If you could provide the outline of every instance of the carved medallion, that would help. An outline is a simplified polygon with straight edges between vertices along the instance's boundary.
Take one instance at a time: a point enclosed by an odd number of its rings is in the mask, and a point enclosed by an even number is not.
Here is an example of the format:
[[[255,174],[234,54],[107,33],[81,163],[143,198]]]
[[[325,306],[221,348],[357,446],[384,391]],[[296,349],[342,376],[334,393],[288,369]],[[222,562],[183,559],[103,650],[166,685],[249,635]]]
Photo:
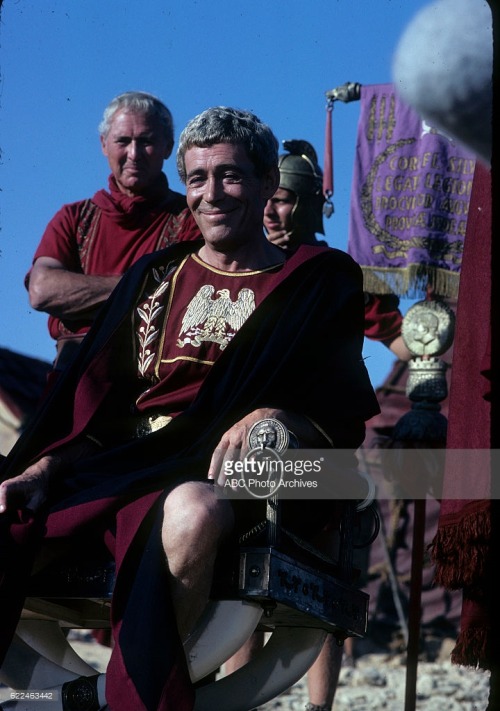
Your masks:
[[[453,310],[442,301],[420,301],[409,308],[403,320],[402,329],[402,336],[406,345],[414,356],[439,356],[446,352],[453,342],[455,317]]]

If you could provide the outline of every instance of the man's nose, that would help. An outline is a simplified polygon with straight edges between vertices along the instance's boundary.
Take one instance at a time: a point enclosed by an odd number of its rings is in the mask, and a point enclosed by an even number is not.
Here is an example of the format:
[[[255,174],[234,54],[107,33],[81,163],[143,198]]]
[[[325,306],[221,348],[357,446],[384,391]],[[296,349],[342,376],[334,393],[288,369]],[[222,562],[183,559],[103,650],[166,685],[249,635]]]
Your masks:
[[[209,176],[205,183],[204,195],[204,199],[208,202],[212,202],[216,201],[220,197],[223,192],[222,186],[222,182],[213,176]]]
[[[139,143],[137,141],[131,140],[128,146],[128,155],[131,159],[135,159],[139,156],[141,151]]]

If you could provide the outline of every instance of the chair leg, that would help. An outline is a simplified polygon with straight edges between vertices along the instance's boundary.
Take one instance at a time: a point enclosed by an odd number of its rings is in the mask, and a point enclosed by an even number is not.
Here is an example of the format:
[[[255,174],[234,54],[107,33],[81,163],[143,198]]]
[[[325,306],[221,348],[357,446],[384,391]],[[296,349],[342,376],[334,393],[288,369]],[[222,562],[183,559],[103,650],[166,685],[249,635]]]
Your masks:
[[[323,630],[311,628],[287,628],[283,627],[275,630],[266,644],[250,662],[228,676],[199,688],[196,694],[195,711],[247,711],[261,705],[274,698],[298,681],[308,670],[319,654],[326,638],[326,634]]]
[[[99,673],[96,669],[83,660],[71,645],[57,621],[49,620],[20,620],[16,632],[23,641],[45,658],[66,669],[80,676],[88,676]]]
[[[232,656],[251,635],[256,628],[262,616],[263,610],[261,604],[239,600],[226,600],[215,602],[210,602],[193,632],[189,636],[184,643],[184,647],[190,675],[192,681],[197,682],[220,667],[220,665]]]
[[[23,640],[16,633],[12,641],[0,671],[0,681],[12,689],[23,690],[43,689],[64,683],[80,676],[46,658]]]

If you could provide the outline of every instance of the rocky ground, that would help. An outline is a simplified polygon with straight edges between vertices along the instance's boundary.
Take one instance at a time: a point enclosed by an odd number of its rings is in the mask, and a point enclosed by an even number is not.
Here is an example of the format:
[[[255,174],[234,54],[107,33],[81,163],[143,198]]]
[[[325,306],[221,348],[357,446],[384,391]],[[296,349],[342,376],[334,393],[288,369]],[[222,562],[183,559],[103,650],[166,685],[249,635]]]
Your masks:
[[[355,667],[347,667],[342,669],[336,694],[333,711],[405,711],[405,687],[406,671],[403,656],[391,657],[384,654],[370,654],[358,659]],[[418,669],[416,703],[415,708],[424,711],[486,711],[488,697],[488,675],[483,672],[453,667],[449,661],[420,663]],[[258,711],[303,711],[308,700],[305,680],[301,680],[286,694],[260,707]]]
[[[353,665],[343,665],[332,711],[405,711],[406,666],[404,653],[388,649],[384,650],[363,646],[364,640],[358,647],[358,655]],[[434,655],[425,654],[418,666],[416,697],[416,709],[420,711],[485,711],[487,706],[489,679],[488,673],[450,665],[449,657],[453,641],[447,638],[441,641]],[[81,656],[99,671],[104,671],[110,654],[110,649],[97,643],[86,630],[69,633],[71,642]],[[259,707],[258,711],[304,711],[308,700],[306,681],[304,677],[286,693]],[[426,661],[432,655],[434,661]],[[0,703],[4,700],[0,692]]]

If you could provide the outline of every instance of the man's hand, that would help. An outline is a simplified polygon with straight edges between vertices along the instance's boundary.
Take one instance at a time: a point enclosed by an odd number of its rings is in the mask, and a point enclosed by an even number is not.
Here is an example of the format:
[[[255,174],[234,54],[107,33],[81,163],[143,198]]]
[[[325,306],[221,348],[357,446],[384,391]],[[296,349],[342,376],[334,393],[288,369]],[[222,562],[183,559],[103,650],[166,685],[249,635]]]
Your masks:
[[[18,509],[28,509],[34,512],[40,509],[48,500],[49,489],[52,479],[74,462],[90,456],[100,450],[100,445],[96,444],[95,439],[83,438],[43,456],[37,461],[26,468],[21,474],[6,480],[0,484],[0,514]]]
[[[291,243],[292,231],[279,230],[278,231],[268,232],[266,236],[269,241],[285,250],[291,248]]]
[[[34,512],[40,509],[47,500],[50,480],[52,476],[60,468],[60,459],[47,455],[29,467],[21,474],[13,478],[6,480],[0,484],[0,513],[17,509],[28,509]]]
[[[226,478],[224,471],[224,465],[227,460],[232,462],[243,460],[248,452],[248,435],[250,430],[255,423],[263,419],[274,418],[280,421],[290,430],[294,433],[303,446],[325,446],[326,441],[322,435],[311,422],[308,418],[291,412],[273,408],[260,408],[247,415],[225,432],[212,456],[207,479],[215,480],[219,486],[224,486]]]
[[[224,463],[227,461],[236,461],[243,460],[248,451],[248,434],[253,424],[264,417],[276,416],[277,415],[261,414],[270,412],[270,410],[259,409],[251,413],[238,422],[233,425],[229,430],[225,432],[220,441],[212,456],[208,474],[208,479],[215,480],[219,486],[223,486],[226,478],[224,471]]]

